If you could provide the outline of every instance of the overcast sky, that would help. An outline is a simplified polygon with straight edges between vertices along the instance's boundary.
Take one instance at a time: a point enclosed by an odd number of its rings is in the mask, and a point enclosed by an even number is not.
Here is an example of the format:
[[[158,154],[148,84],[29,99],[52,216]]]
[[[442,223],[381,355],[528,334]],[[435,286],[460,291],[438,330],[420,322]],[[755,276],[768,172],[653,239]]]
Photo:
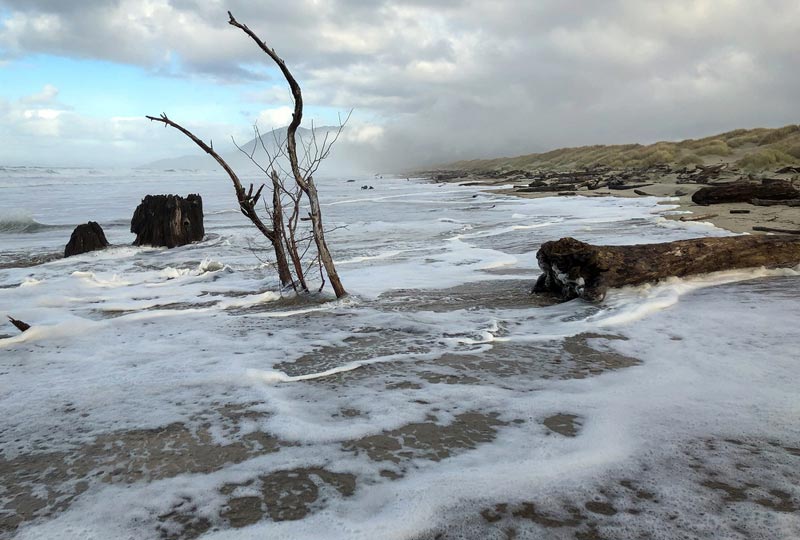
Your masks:
[[[143,115],[163,112],[195,129],[203,138],[224,141],[232,135],[245,141],[255,120],[263,129],[287,124],[290,115],[288,90],[276,70],[240,30],[227,25],[227,9],[259,34],[287,61],[303,88],[308,116],[323,124],[335,122],[339,111],[355,110],[346,142],[373,166],[386,168],[533,152],[562,146],[683,139],[741,127],[776,126],[800,122],[800,0],[606,0],[411,0],[407,2],[355,0],[0,0],[0,165],[135,165],[195,151],[182,136],[145,121]]]

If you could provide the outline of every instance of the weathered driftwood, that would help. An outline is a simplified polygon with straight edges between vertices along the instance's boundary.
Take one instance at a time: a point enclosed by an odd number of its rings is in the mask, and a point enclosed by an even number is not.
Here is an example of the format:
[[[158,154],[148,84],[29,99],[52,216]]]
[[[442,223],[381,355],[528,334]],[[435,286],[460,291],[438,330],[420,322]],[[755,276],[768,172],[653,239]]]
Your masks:
[[[721,164],[719,165],[709,166],[697,165],[695,169],[691,171],[686,170],[678,174],[678,183],[687,183],[691,182],[696,183],[707,183],[712,179],[718,178],[723,171],[727,168],[727,164]]]
[[[780,205],[793,207],[800,206],[800,199],[771,200],[763,199],[754,199],[750,201],[752,205],[759,206],[776,206]]]
[[[753,226],[753,231],[783,234],[800,235],[800,230],[796,229],[789,229],[773,228],[761,226]]]
[[[24,322],[14,318],[9,315],[10,316],[7,316],[12,325],[14,325],[20,332],[24,332],[30,328],[31,326],[28,324]]]
[[[64,256],[67,257],[84,253],[105,248],[109,245],[102,228],[98,223],[91,221],[85,224],[78,225],[72,233],[69,242],[65,245]]]
[[[563,191],[567,190],[574,191],[576,187],[574,184],[555,184],[553,185],[549,185],[534,187],[521,187],[516,189],[516,192],[525,193],[543,193]]]
[[[800,264],[800,238],[789,236],[748,235],[717,238],[702,238],[665,243],[624,246],[594,246],[569,237],[544,243],[536,255],[542,272],[533,289],[534,293],[555,293],[567,300],[578,297],[591,301],[601,301],[608,289],[657,281],[674,276],[679,277],[725,270],[755,267],[793,267]]]
[[[654,185],[651,183],[640,183],[638,184],[623,184],[615,185],[609,184],[607,188],[614,190],[622,190],[637,189]]]
[[[718,216],[718,214],[712,214],[708,214],[685,216],[680,217],[680,221],[685,222],[692,222],[705,221],[713,218]]]
[[[187,244],[196,241],[202,240],[204,233],[202,199],[200,195],[190,194],[185,198],[175,195],[147,195],[136,209],[131,222],[131,232],[137,234],[134,245],[166,246],[170,248]]]
[[[749,202],[754,199],[775,200],[800,199],[800,192],[788,181],[772,182],[759,184],[747,182],[737,182],[726,185],[701,188],[692,195],[692,201],[697,204],[704,205],[724,203]]]
[[[587,186],[589,190],[595,190],[605,188],[608,186],[608,181],[602,180],[601,178],[601,180],[593,182],[588,186]]]

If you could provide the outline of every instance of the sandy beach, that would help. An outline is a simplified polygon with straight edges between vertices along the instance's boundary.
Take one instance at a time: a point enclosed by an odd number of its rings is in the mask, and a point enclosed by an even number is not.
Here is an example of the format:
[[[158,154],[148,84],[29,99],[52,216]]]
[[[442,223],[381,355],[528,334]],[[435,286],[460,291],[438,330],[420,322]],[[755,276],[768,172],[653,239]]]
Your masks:
[[[650,185],[637,189],[615,190],[602,189],[593,191],[586,189],[561,193],[553,192],[537,193],[521,192],[517,190],[523,183],[511,186],[507,178],[489,178],[478,175],[450,179],[447,181],[473,186],[507,186],[497,192],[527,198],[558,197],[612,197],[635,198],[651,196],[665,199],[660,204],[669,205],[678,205],[677,209],[665,210],[664,217],[672,220],[710,223],[714,226],[736,233],[761,234],[770,234],[753,230],[753,227],[765,227],[779,229],[796,230],[800,229],[800,207],[787,205],[759,206],[747,203],[726,203],[710,205],[698,205],[692,201],[692,194],[705,185],[678,182],[675,173],[649,176],[644,182]],[[796,187],[800,185],[797,175],[787,174],[768,174],[769,178],[792,181]]]

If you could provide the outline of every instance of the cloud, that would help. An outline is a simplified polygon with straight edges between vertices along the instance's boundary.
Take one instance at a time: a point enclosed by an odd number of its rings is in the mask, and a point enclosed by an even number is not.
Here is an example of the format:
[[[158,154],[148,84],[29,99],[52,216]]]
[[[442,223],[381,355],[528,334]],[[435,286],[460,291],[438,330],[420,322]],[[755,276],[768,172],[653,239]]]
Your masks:
[[[265,132],[270,130],[288,125],[291,121],[293,114],[293,108],[288,106],[282,106],[280,107],[263,110],[258,114],[257,123],[260,130]]]
[[[358,124],[354,125],[348,125],[343,132],[343,141],[359,144],[367,144],[375,146],[381,143],[385,133],[384,127],[379,125],[363,124]]]
[[[28,96],[23,97],[22,100],[25,103],[33,104],[46,103],[50,103],[54,101],[58,95],[59,91],[56,87],[51,84],[46,84],[41,91]]]
[[[800,53],[800,4],[794,0],[613,0],[589,3],[577,0],[481,0],[415,1],[309,0],[252,2],[243,0],[87,0],[77,10],[72,3],[53,0],[0,0],[9,14],[0,31],[0,49],[11,58],[43,53],[120,62],[179,77],[205,77],[223,83],[246,80],[264,80],[264,91],[242,97],[269,106],[258,118],[266,127],[286,121],[287,92],[279,75],[250,40],[227,24],[227,8],[276,48],[303,85],[306,104],[343,110],[356,109],[356,115],[376,127],[363,142],[375,150],[367,154],[378,164],[393,167],[466,158],[513,154],[567,145],[655,140],[695,136],[734,128],[797,122],[796,96],[800,93],[800,73],[795,66]]]
[[[0,163],[16,165],[73,166],[94,166],[137,165],[160,158],[190,153],[194,150],[192,144],[179,134],[155,125],[141,117],[123,117],[99,118],[77,112],[70,106],[57,100],[58,88],[48,83],[39,91],[15,100],[0,100]],[[206,138],[227,141],[232,134],[246,141],[253,133],[246,127],[190,121],[185,126]]]

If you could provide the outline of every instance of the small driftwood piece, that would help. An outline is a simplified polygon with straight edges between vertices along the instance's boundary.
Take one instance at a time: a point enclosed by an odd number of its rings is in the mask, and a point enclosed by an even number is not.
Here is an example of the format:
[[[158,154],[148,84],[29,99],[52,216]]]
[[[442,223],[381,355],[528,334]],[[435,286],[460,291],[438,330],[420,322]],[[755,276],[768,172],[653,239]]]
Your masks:
[[[744,209],[743,209],[733,209],[728,213],[733,214],[748,214],[752,211]]]
[[[14,325],[20,332],[24,332],[28,330],[28,329],[32,327],[28,324],[20,320],[14,318],[9,315],[7,316],[12,325]]]
[[[555,192],[567,190],[573,191],[577,187],[573,184],[556,184],[554,185],[549,185],[534,187],[523,187],[515,189],[517,192],[526,193],[542,193]]]
[[[781,200],[800,199],[800,191],[793,187],[791,181],[778,181],[762,184],[747,182],[738,182],[726,185],[701,188],[692,195],[692,200],[695,204],[706,205],[724,203],[737,203],[750,202],[755,199],[772,200]]]
[[[644,187],[648,187],[653,185],[653,183],[642,183],[638,184],[625,184],[619,185],[609,184],[608,189],[616,190],[620,190],[639,189]]]
[[[595,246],[570,238],[547,242],[538,250],[537,259],[542,272],[533,289],[533,293],[554,293],[567,300],[579,297],[591,301],[599,301],[604,298],[608,289],[654,282],[671,277],[678,277],[726,270],[759,267],[793,267],[800,264],[800,238],[792,236],[743,235],[729,237],[692,239],[666,243],[623,246]]]
[[[680,221],[685,222],[691,222],[704,221],[718,216],[718,214],[704,214],[697,216],[684,216],[680,218]]]
[[[643,196],[653,196],[653,195],[638,189],[634,189],[633,191],[636,195]]]
[[[786,229],[774,228],[759,226],[753,226],[753,231],[785,234],[796,235],[800,235],[800,229]]]

